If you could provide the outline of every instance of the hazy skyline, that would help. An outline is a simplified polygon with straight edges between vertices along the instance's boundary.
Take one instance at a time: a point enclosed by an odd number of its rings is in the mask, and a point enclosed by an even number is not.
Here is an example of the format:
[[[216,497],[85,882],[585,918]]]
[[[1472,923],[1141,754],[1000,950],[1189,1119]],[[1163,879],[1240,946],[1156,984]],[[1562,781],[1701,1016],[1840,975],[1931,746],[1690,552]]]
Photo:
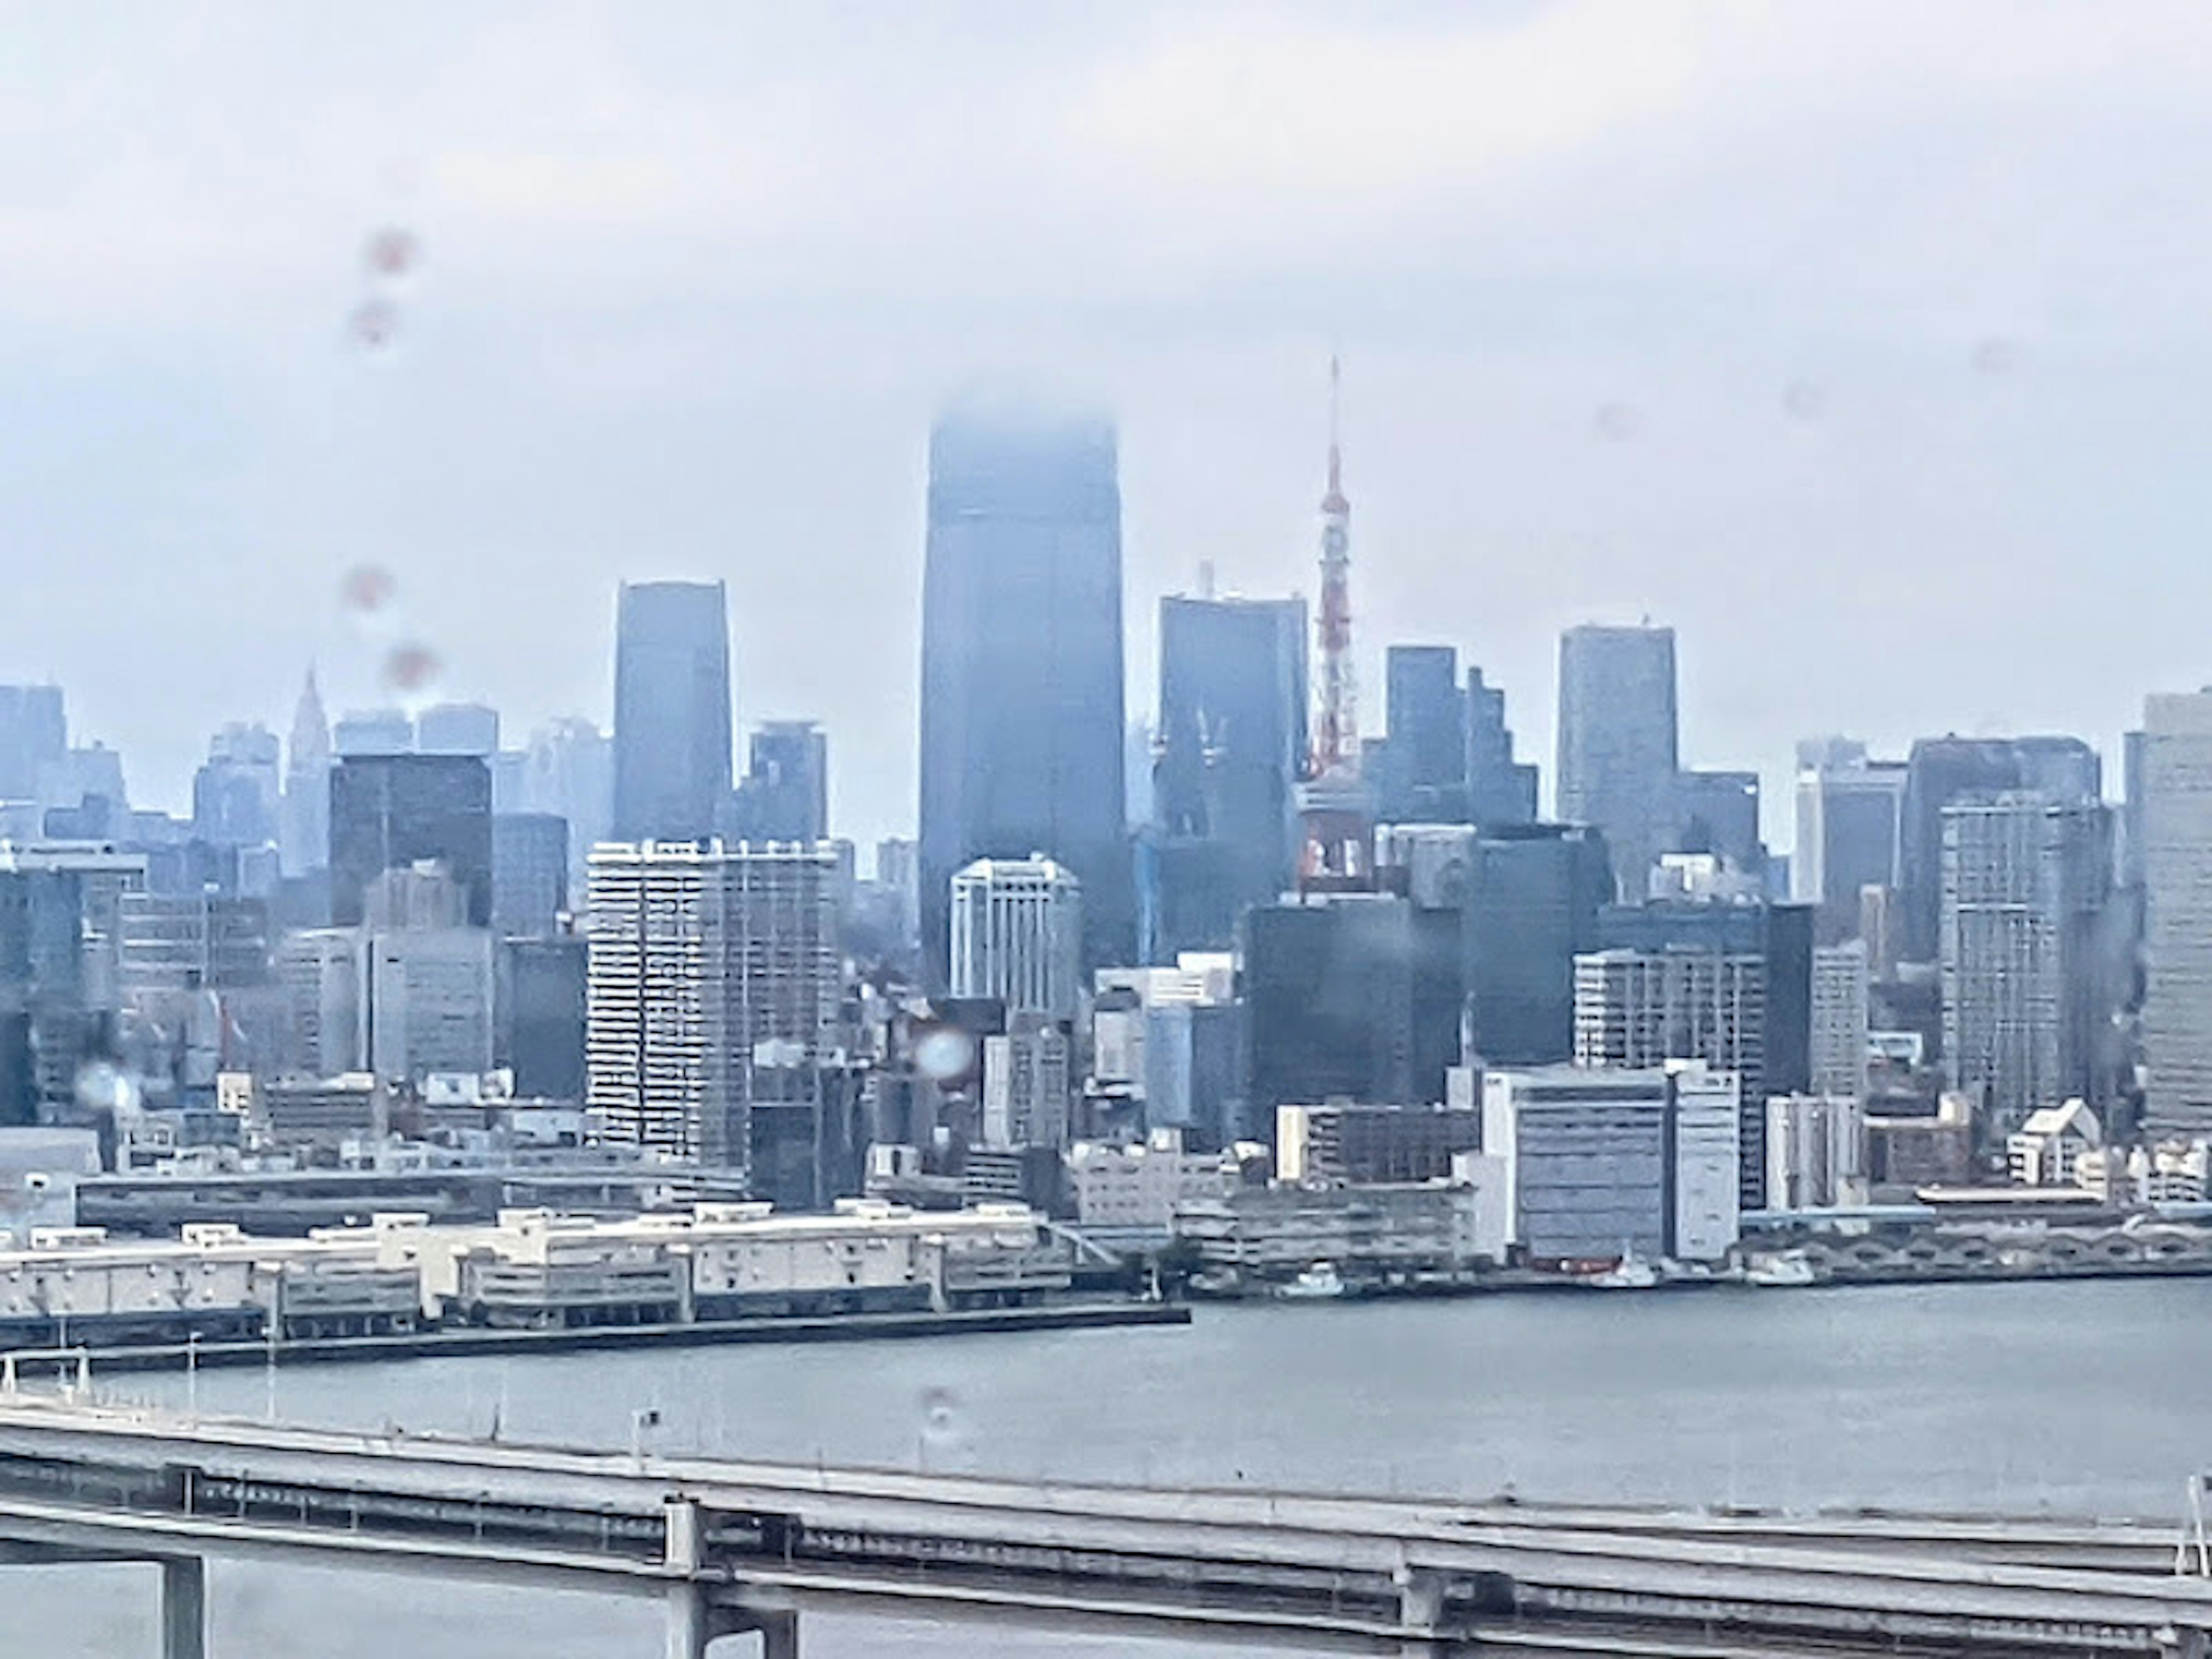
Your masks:
[[[1551,769],[1557,635],[1566,624],[1650,616],[1679,629],[1685,763],[1759,765],[1774,789],[1798,735],[1843,728],[1894,750],[1922,732],[2058,729],[2115,749],[2146,693],[2212,681],[2212,576],[2197,546],[2212,496],[2200,307],[2212,21],[2191,5],[1568,4],[1116,7],[391,6],[339,18],[239,8],[10,7],[0,76],[0,354],[3,680],[53,677],[69,690],[73,731],[122,749],[137,799],[176,808],[215,726],[247,717],[282,732],[311,656],[334,712],[370,700],[372,653],[338,624],[338,579],[363,562],[393,572],[410,629],[447,659],[446,694],[496,702],[516,738],[551,714],[610,714],[617,582],[673,576],[728,580],[738,718],[817,717],[830,735],[834,828],[860,840],[912,830],[926,451],[932,412],[975,378],[1011,374],[1113,409],[1121,427],[1130,699],[1153,703],[1157,600],[1212,560],[1224,589],[1312,594],[1328,351],[1342,351],[1364,726],[1378,729],[1384,644],[1452,643],[1504,690],[1522,753]],[[422,242],[386,350],[349,340],[370,235],[396,224]]]

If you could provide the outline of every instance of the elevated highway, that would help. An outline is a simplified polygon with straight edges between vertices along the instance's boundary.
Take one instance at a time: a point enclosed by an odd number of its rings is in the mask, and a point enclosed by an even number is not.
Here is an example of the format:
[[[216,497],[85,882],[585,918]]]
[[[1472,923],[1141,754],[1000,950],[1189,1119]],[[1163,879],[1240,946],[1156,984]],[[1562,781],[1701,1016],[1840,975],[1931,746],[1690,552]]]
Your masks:
[[[184,1419],[21,1394],[0,1396],[0,1564],[123,1559],[161,1563],[164,1659],[204,1659],[206,1560],[234,1559],[585,1589],[655,1601],[665,1608],[667,1659],[699,1659],[719,1637],[755,1632],[770,1659],[797,1655],[801,1615],[820,1609],[1220,1640],[1260,1650],[1441,1656],[1482,1652],[1627,1653],[1662,1659],[1749,1659],[1749,1656],[2162,1656],[2208,1659],[2212,1580],[2177,1571],[2177,1528],[2123,1521],[1591,1508],[1234,1490],[1194,1492],[805,1467]]]

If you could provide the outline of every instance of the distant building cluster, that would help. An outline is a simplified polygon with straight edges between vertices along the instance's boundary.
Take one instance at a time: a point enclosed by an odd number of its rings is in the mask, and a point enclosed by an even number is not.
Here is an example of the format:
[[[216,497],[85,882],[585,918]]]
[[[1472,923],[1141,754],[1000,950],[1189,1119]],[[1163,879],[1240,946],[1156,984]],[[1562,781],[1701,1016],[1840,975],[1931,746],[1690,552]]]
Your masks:
[[[328,714],[310,675],[285,738],[247,723],[214,734],[185,817],[133,806],[117,754],[74,741],[58,688],[0,685],[0,1128],[89,1131],[96,1164],[126,1172],[598,1160],[708,1170],[781,1207],[820,1210],[862,1194],[929,1208],[1022,1200],[1110,1236],[1199,1240],[1214,1261],[1272,1273],[1367,1250],[1379,1261],[1717,1261],[1775,1218],[1875,1211],[1936,1191],[2077,1189],[2115,1207],[2203,1202],[2212,1139],[2212,692],[2150,696],[2112,803],[2100,755],[2076,737],[1929,736],[1888,757],[1839,736],[1798,745],[1792,840],[1776,845],[1757,771],[1691,764],[1679,714],[1677,637],[1664,625],[1577,625],[1560,636],[1551,788],[1517,750],[1504,694],[1454,641],[1385,644],[1379,718],[1364,723],[1353,671],[1352,501],[1334,438],[1320,514],[1317,597],[1179,593],[1158,600],[1158,684],[1133,738],[1123,678],[1125,602],[1117,435],[1107,422],[961,406],[931,434],[923,546],[917,832],[859,854],[831,823],[828,734],[812,720],[734,724],[728,591],[721,581],[628,583],[617,596],[612,730],[562,719],[510,745],[494,709],[472,703]]]

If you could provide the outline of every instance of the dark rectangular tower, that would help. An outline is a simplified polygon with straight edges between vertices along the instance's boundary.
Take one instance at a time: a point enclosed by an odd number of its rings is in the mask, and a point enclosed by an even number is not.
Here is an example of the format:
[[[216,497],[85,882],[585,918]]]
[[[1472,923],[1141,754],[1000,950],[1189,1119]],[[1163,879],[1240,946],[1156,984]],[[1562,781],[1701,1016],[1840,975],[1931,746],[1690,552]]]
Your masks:
[[[366,890],[385,872],[428,861],[441,865],[463,893],[468,925],[489,927],[493,909],[493,854],[489,766],[478,756],[401,754],[341,757],[331,774],[331,847],[332,925],[352,927],[363,922]]]
[[[697,840],[713,836],[731,793],[732,778],[732,696],[726,592],[720,582],[624,584],[618,604],[615,702],[613,834],[619,842]]]
[[[939,981],[945,972],[951,875],[972,859],[1045,854],[1071,868],[1083,883],[1085,956],[1089,963],[1127,962],[1134,948],[1133,884],[1126,823],[1122,747],[1125,715],[1119,498],[1115,432],[1105,422],[962,412],[944,416],[932,433],[924,599],[920,765],[921,909],[927,969]]]
[[[1611,853],[1618,889],[1626,902],[1639,902],[1648,891],[1649,873],[1668,837],[1678,766],[1675,641],[1671,628],[1584,625],[1569,629],[1561,637],[1559,679],[1558,809],[1562,821],[1591,824],[1601,831]]]

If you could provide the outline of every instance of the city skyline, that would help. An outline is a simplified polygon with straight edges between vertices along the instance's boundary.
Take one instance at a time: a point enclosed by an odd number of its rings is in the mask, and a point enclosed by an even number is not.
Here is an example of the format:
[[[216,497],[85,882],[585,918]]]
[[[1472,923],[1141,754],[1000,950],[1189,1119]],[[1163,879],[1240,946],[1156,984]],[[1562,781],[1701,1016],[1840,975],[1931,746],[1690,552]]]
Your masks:
[[[1923,729],[2081,731],[2110,755],[2145,690],[2189,690],[2212,676],[2187,619],[2209,598],[2190,552],[2207,506],[2193,391],[2208,347],[2187,290],[2184,167],[2143,177],[2134,133],[2187,131],[2204,45],[2164,6],[2110,20],[2053,8],[1863,9],[1736,30],[1716,12],[1648,18],[1577,6],[1409,9],[1389,22],[1294,9],[1241,57],[1230,25],[1137,6],[1008,36],[961,9],[853,38],[827,21],[701,10],[698,52],[672,59],[626,21],[554,8],[522,48],[500,20],[436,21],[441,74],[412,52],[425,15],[398,7],[364,21],[358,52],[392,87],[387,107],[320,111],[343,77],[283,19],[243,55],[167,20],[124,34],[59,16],[27,40],[20,199],[0,328],[27,441],[0,468],[25,603],[0,622],[6,677],[69,684],[81,726],[131,755],[143,795],[178,805],[206,733],[248,712],[280,731],[307,659],[323,661],[334,708],[362,701],[332,593],[353,566],[385,566],[456,696],[489,696],[520,731],[571,710],[604,719],[617,580],[722,577],[737,592],[738,718],[817,717],[838,741],[836,817],[865,841],[909,819],[923,435],[932,410],[976,374],[1030,366],[1114,407],[1124,436],[1133,690],[1152,684],[1151,605],[1213,559],[1224,589],[1268,596],[1308,588],[1328,349],[1346,354],[1346,441],[1359,488],[1360,681],[1376,687],[1385,640],[1455,644],[1509,695],[1524,753],[1553,752],[1547,658],[1561,627],[1655,614],[1691,641],[1681,692],[1693,764],[1759,765],[1775,797],[1796,736],[1846,726],[1889,753]],[[1985,624],[1914,685],[1859,676],[1854,642],[1968,608]],[[388,350],[349,343],[363,246],[386,225],[418,239]],[[915,63],[976,62],[975,121],[943,122],[945,90]],[[1340,112],[1340,154],[1314,125],[1243,121],[1248,99]],[[1066,112],[1030,147],[959,138],[1036,106]],[[593,90],[519,135],[504,112],[568,82]],[[1791,617],[1808,648],[1781,654],[1744,629],[1747,616]],[[283,150],[298,168],[276,212],[258,156]],[[533,628],[505,625],[514,592],[532,592]],[[833,676],[809,641],[849,641]],[[890,154],[899,167],[871,180],[854,158]]]

